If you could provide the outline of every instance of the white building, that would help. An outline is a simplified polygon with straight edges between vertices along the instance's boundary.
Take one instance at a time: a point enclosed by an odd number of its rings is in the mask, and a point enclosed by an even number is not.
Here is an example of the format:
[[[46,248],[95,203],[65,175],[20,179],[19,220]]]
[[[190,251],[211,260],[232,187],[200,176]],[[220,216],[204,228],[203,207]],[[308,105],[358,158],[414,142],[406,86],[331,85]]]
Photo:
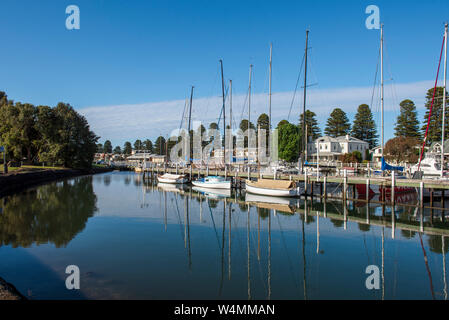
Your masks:
[[[317,139],[313,142],[309,142],[307,148],[307,156],[308,160],[316,162],[317,158],[321,161],[337,161],[342,154],[351,153],[355,151],[359,151],[362,156],[362,160],[365,160],[366,156],[366,150],[369,150],[369,143],[363,141],[353,137],[348,135],[344,136],[340,136],[335,138],[328,136],[321,137]]]

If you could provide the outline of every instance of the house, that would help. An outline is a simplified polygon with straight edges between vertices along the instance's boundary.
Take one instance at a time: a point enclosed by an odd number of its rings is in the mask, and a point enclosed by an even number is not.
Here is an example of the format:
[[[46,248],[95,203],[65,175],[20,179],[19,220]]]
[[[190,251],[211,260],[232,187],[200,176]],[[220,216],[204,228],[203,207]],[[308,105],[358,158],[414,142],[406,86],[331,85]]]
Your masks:
[[[308,161],[317,161],[317,157],[321,161],[337,161],[341,155],[352,152],[357,151],[361,153],[363,161],[366,159],[366,151],[369,150],[369,143],[353,137],[347,135],[345,136],[341,136],[334,138],[335,137],[325,136],[321,137],[312,142],[309,142],[307,146],[307,157]]]
[[[377,146],[370,150],[370,154],[372,155],[372,162],[374,162],[376,164],[380,165],[381,163],[382,154],[382,150],[381,146]]]

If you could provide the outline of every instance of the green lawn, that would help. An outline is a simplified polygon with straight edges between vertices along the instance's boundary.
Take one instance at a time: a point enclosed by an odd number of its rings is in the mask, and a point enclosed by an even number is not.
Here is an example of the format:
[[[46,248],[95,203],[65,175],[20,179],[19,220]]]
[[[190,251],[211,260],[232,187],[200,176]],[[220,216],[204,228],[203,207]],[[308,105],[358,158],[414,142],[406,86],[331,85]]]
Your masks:
[[[43,170],[47,169],[56,170],[63,170],[67,168],[62,167],[44,166],[24,165],[21,167],[8,167],[8,172],[21,171],[28,171]],[[4,168],[2,164],[0,167],[0,172],[2,173],[4,172]]]

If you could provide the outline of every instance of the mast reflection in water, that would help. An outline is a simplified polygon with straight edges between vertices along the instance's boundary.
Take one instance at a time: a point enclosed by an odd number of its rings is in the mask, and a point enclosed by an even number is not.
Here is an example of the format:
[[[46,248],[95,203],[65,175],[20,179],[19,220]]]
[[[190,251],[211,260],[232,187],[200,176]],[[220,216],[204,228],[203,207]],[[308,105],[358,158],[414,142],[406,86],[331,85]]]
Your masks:
[[[196,190],[186,186],[154,184],[133,173],[114,172],[100,175],[80,177],[42,186],[0,199],[0,276],[12,283],[23,293],[34,299],[52,298],[97,299],[387,299],[447,299],[446,255],[449,247],[448,238],[449,226],[439,210],[429,210],[398,204],[394,207],[373,203],[332,201],[276,198],[247,195],[243,192],[214,192],[210,190]],[[65,290],[65,268],[73,263],[81,269],[81,290],[77,292]],[[375,264],[380,270],[380,290],[367,290],[365,267]]]

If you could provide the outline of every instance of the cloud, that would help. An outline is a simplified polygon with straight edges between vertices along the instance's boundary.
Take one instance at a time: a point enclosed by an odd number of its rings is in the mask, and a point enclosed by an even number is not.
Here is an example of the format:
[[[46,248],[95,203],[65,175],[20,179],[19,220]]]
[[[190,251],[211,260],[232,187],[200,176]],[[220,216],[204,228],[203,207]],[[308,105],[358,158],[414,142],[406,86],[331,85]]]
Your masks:
[[[171,100],[173,101],[152,102],[137,104],[116,105],[88,107],[77,110],[86,117],[93,131],[101,137],[101,141],[108,139],[112,141],[114,145],[121,145],[126,141],[149,138],[153,140],[160,135],[167,136],[174,130],[179,128],[186,103],[184,100]],[[307,108],[316,113],[319,123],[323,128],[327,118],[334,107],[341,107],[351,119],[356,112],[358,106],[363,103],[370,104],[373,95],[372,111],[375,115],[375,119],[379,119],[380,108],[379,89],[373,94],[373,87],[346,87],[348,88],[309,89],[307,95]],[[385,86],[385,113],[399,113],[399,102],[407,98],[413,100],[417,106],[418,110],[423,109],[426,91],[434,85],[431,80],[411,83],[405,83]],[[292,105],[293,92],[276,92],[272,94],[272,107],[273,125],[288,117],[290,112],[289,121],[297,121],[302,110],[303,91],[297,91]],[[201,121],[206,127],[211,122],[218,122],[222,101],[220,96],[198,98],[193,100],[192,121]],[[265,92],[251,95],[251,121],[255,122],[260,113],[268,113],[268,96]],[[233,125],[237,126],[242,118],[247,118],[248,104],[246,95],[234,95],[232,99],[233,109]],[[385,126],[389,121],[394,124],[395,117],[387,117]],[[229,123],[229,106],[227,102],[227,120]]]

